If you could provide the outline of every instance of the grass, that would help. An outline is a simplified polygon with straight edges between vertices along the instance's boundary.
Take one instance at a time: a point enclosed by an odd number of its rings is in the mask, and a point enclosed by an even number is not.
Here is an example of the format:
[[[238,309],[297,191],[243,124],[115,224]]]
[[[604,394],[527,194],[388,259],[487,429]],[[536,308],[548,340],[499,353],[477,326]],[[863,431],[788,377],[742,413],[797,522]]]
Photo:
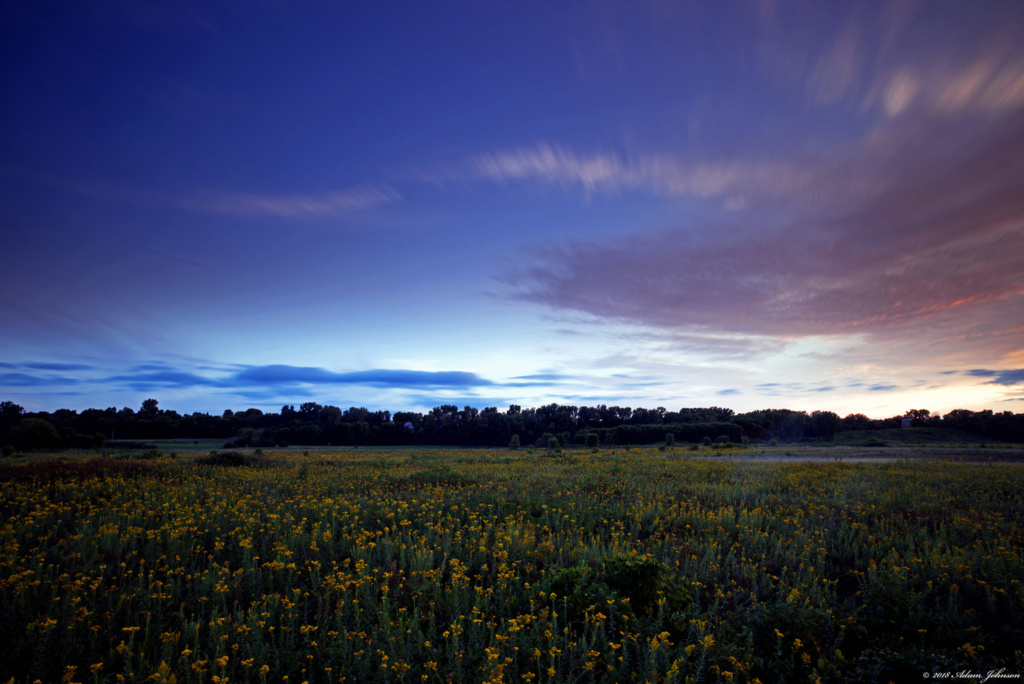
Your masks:
[[[983,443],[993,444],[992,440],[987,440],[975,434],[956,429],[919,427],[919,428],[902,429],[898,428],[881,430],[858,430],[839,432],[834,436],[834,443],[840,445],[859,445],[871,439],[875,439],[893,445],[909,445],[932,446],[942,445],[979,446]]]
[[[209,454],[139,460],[82,456],[15,458],[0,471],[0,681],[29,682],[298,682],[665,681],[920,681],[924,672],[1017,668],[1024,659],[1024,481],[1020,464],[934,461],[934,455],[970,449],[897,449],[912,455],[890,463],[830,462],[836,450],[792,446],[722,455],[707,449],[611,449],[557,453],[471,449],[273,450],[256,460],[250,450],[229,468],[202,464]],[[807,458],[814,454],[827,462],[791,462],[756,459]]]

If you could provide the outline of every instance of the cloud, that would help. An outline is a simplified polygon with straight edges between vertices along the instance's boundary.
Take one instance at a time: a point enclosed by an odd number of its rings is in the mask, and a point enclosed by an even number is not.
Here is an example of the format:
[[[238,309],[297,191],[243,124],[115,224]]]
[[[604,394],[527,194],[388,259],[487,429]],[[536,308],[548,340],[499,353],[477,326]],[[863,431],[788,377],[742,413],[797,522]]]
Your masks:
[[[988,384],[1011,385],[1024,384],[1024,369],[993,370],[983,369],[974,369],[965,372],[968,375],[978,377],[987,377],[992,378]]]
[[[339,373],[316,367],[301,367],[280,364],[257,366],[219,365],[183,358],[178,365],[161,361],[136,364],[126,372],[110,374],[97,374],[98,367],[84,364],[3,364],[9,368],[37,366],[39,370],[53,369],[67,372],[82,371],[78,376],[39,374],[24,372],[0,373],[0,386],[31,387],[88,383],[98,387],[130,389],[141,392],[194,389],[219,390],[240,396],[255,398],[276,396],[275,392],[306,396],[310,387],[355,386],[394,389],[465,390],[496,385],[492,382],[470,372],[458,371],[429,371],[382,369]]]
[[[528,380],[551,381],[559,381],[576,379],[575,376],[566,375],[557,373],[537,373],[526,375],[516,376],[511,379],[516,380]]]
[[[210,215],[247,218],[274,218],[304,220],[335,218],[347,218],[402,198],[395,189],[385,184],[359,186],[307,193],[258,193],[234,192],[212,189],[177,192],[139,188],[123,182],[111,181],[81,180],[42,174],[29,169],[2,164],[0,175],[56,189],[96,200],[162,209],[176,209]],[[205,265],[169,255],[147,248],[147,250],[165,258],[198,266]]]
[[[425,387],[434,388],[461,388],[494,385],[473,373],[460,371],[425,371],[380,369],[342,373],[338,373],[315,367],[300,367],[285,365],[267,365],[250,367],[235,374],[232,379],[241,385],[280,385],[303,384],[352,385],[399,388]]]
[[[846,185],[859,188],[849,200],[807,204],[799,191],[788,199],[788,221],[766,221],[757,212],[739,212],[733,222],[693,223],[671,230],[635,234],[623,239],[570,243],[535,259],[534,266],[507,276],[511,298],[603,318],[680,330],[784,336],[868,332],[927,319],[940,313],[1018,297],[1024,292],[1024,117],[1006,117],[979,127],[977,121],[943,122],[912,130],[895,125],[875,131],[838,161],[810,162],[805,172],[818,178],[822,196],[841,199]]]
[[[92,365],[69,363],[53,363],[38,362],[34,363],[26,363],[21,365],[26,368],[37,370],[68,371],[77,371],[96,370],[97,367]]]
[[[589,192],[610,192],[633,191],[669,196],[722,199],[729,207],[745,206],[757,202],[768,202],[780,196],[807,189],[815,180],[814,176],[792,162],[776,160],[688,160],[668,155],[654,154],[625,160],[608,151],[582,155],[557,145],[541,142],[532,146],[478,155],[467,162],[467,175],[472,179],[502,182],[527,182]]]
[[[181,208],[208,214],[252,218],[268,217],[273,218],[302,219],[334,218],[345,217],[399,199],[398,193],[390,186],[365,186],[312,194],[204,193],[176,200],[175,204]]]
[[[35,387],[51,385],[55,385],[76,384],[78,381],[72,378],[65,377],[43,376],[32,375],[25,373],[2,373],[0,376],[0,387]]]
[[[879,384],[868,386],[868,388],[871,391],[880,392],[891,391],[899,388],[895,385]]]
[[[142,391],[160,388],[222,387],[230,386],[223,380],[215,379],[184,371],[165,369],[146,372],[141,372],[111,376],[101,381],[107,383],[118,384]]]
[[[84,364],[49,362],[28,362],[20,363],[0,362],[0,368],[60,371],[74,371],[95,370],[96,366]]]

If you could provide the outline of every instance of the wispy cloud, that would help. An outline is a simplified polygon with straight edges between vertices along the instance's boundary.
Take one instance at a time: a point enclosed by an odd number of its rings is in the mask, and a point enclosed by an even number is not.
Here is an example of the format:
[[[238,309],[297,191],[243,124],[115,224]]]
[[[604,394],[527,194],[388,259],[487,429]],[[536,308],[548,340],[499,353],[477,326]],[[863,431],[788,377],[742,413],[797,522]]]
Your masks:
[[[83,371],[94,370],[97,368],[95,365],[70,363],[36,362],[24,363],[23,367],[38,370],[65,371]]]
[[[1024,290],[1024,118],[1004,117],[979,128],[974,121],[940,122],[912,133],[897,125],[872,134],[862,147],[849,151],[819,175],[812,163],[805,172],[817,176],[822,195],[843,196],[844,179],[873,178],[878,190],[859,194],[855,202],[839,201],[808,207],[800,191],[788,198],[789,221],[765,224],[755,213],[740,212],[731,224],[689,224],[673,230],[637,234],[625,239],[575,243],[551,250],[531,268],[511,275],[512,297],[565,310],[667,328],[789,336],[877,330],[921,320],[948,311],[1019,296]]]
[[[269,365],[248,368],[236,374],[232,379],[240,384],[257,385],[319,384],[340,385],[359,385],[379,387],[404,388],[422,387],[439,388],[444,387],[461,388],[492,385],[493,383],[480,377],[473,373],[460,371],[427,371],[380,369],[341,373],[332,372],[321,368],[283,365]]]
[[[992,378],[989,383],[1009,386],[1012,385],[1024,384],[1024,369],[993,370],[985,369],[974,369],[965,372],[968,376]]]
[[[398,199],[400,195],[390,186],[365,186],[312,194],[266,194],[244,193],[202,193],[174,201],[177,207],[209,214],[254,218],[265,217],[295,219],[310,219],[346,217]]]
[[[102,380],[102,384],[119,385],[142,391],[147,391],[168,388],[229,387],[231,385],[223,379],[211,378],[185,371],[167,370],[126,374],[110,376]]]
[[[50,362],[26,362],[20,363],[4,362],[0,362],[0,368],[40,370],[51,371],[82,371],[95,370],[97,366],[89,364]]]
[[[63,385],[74,384],[78,382],[76,379],[68,377],[36,375],[28,373],[0,373],[0,387],[36,387],[56,385]]]
[[[155,362],[137,364],[127,371],[113,374],[98,366],[81,364],[3,364],[8,368],[22,368],[25,372],[0,373],[0,387],[38,387],[85,383],[107,388],[125,388],[138,391],[193,389],[213,389],[245,394],[264,391],[293,393],[303,388],[356,386],[389,389],[452,389],[462,391],[473,388],[495,386],[495,383],[470,372],[460,371],[424,371],[401,369],[378,369],[348,372],[334,372],[320,367],[304,367],[279,364],[256,366],[213,365],[193,360],[183,360],[179,363]],[[37,368],[36,371],[63,370],[63,375],[31,371],[30,366],[63,366],[63,368]],[[68,374],[81,371],[78,375]]]
[[[626,159],[609,152],[581,154],[557,145],[541,142],[531,146],[478,155],[468,161],[466,174],[469,178],[502,182],[528,182],[588,192],[638,191],[670,196],[722,199],[728,207],[740,207],[756,201],[766,201],[807,188],[815,179],[811,172],[791,162],[778,160],[690,160],[668,155],[649,155]]]
[[[373,184],[304,193],[267,193],[226,191],[221,189],[181,190],[176,191],[137,187],[125,182],[85,180],[53,176],[18,167],[3,164],[0,168],[0,175],[103,201],[162,209],[175,209],[211,215],[250,218],[315,219],[346,218],[401,199],[401,195],[388,184]]]

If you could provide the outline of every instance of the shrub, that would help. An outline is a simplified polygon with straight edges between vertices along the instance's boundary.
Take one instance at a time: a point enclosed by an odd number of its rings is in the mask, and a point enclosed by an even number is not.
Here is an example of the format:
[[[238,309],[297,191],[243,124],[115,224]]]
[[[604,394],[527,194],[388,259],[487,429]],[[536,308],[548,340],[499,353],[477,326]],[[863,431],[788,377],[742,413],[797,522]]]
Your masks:
[[[34,418],[25,418],[13,432],[14,446],[23,451],[35,449],[47,449],[57,446],[60,441],[60,435],[52,424],[42,419]]]
[[[196,463],[200,465],[205,465],[219,467],[256,467],[268,465],[269,461],[262,455],[248,454],[231,451],[223,452],[211,451],[208,455],[197,459]]]
[[[654,559],[643,560],[637,557],[618,556],[604,560],[603,564],[607,585],[620,596],[629,598],[631,602],[647,608],[655,602],[664,584],[664,576],[668,569],[666,565]]]
[[[513,434],[510,440],[509,445],[509,449],[519,449],[521,445],[520,438],[518,434]]]
[[[668,432],[665,436],[665,447],[674,447],[676,443],[675,437],[674,433]]]
[[[586,437],[585,442],[585,446],[589,448],[599,448],[599,435],[596,433],[589,433]]]

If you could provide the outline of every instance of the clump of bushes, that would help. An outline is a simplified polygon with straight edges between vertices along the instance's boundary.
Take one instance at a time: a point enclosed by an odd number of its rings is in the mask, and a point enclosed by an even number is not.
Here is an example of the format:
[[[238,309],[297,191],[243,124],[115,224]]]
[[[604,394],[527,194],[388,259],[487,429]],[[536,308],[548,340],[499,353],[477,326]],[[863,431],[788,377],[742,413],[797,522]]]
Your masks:
[[[205,465],[219,467],[259,467],[269,465],[270,461],[262,453],[256,454],[247,454],[242,452],[226,451],[211,451],[207,456],[198,458],[195,462],[200,465]]]

